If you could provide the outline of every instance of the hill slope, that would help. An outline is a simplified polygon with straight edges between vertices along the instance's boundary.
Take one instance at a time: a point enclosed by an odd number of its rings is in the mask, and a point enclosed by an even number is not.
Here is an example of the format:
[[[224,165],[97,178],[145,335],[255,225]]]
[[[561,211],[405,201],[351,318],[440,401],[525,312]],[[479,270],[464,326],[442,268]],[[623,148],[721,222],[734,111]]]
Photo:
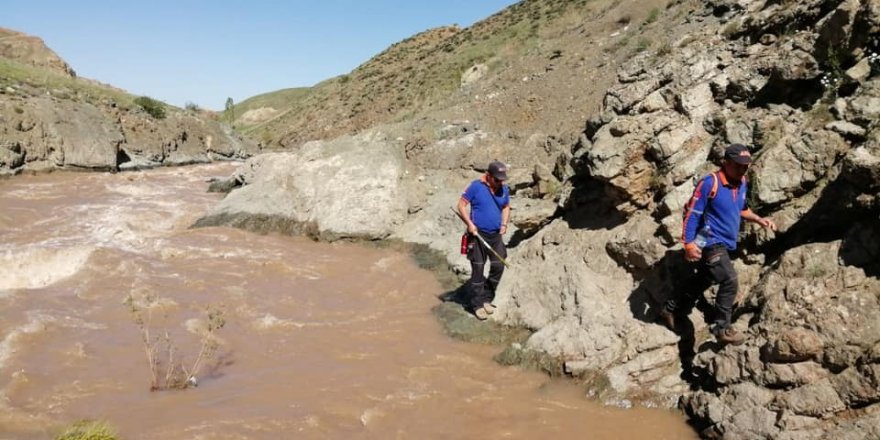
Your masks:
[[[253,127],[254,136],[285,147],[295,147],[306,141],[356,132],[375,125],[427,117],[431,120],[465,120],[490,130],[503,130],[524,138],[538,130],[570,138],[578,133],[584,120],[597,109],[601,101],[600,91],[614,78],[616,65],[634,54],[660,45],[666,38],[664,30],[651,23],[665,12],[666,1],[527,0],[510,7],[468,28],[447,27],[426,31],[394,45],[349,73],[315,86],[310,95],[291,104],[286,112],[261,126]]]
[[[8,29],[0,27],[0,58],[4,58],[10,60],[14,60],[22,64],[45,69],[66,76],[75,77],[76,75],[73,69],[53,51],[48,48],[40,38],[28,35]]]

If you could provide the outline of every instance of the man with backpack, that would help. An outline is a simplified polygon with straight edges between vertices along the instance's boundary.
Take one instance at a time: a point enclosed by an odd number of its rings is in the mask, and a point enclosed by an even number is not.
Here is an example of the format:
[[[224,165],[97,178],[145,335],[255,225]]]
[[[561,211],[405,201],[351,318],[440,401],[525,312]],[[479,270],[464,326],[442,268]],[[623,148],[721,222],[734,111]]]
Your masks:
[[[698,296],[712,283],[720,284],[714,306],[716,315],[711,329],[718,342],[738,345],[744,342],[744,336],[731,327],[732,313],[738,289],[737,275],[728,253],[736,250],[737,241],[741,219],[753,222],[774,231],[778,228],[775,223],[752,212],[747,205],[748,182],[745,175],[751,163],[751,155],[746,145],[732,144],[726,148],[720,170],[706,176],[698,183],[690,200],[685,207],[683,225],[683,239],[686,261],[693,263],[699,262],[698,275],[683,292],[682,298],[673,297],[667,300],[660,312],[660,316],[669,328],[675,332],[675,319],[679,311],[690,309]],[[678,305],[677,300],[686,303]]]
[[[478,179],[473,181],[464,192],[459,200],[457,207],[459,215],[467,225],[468,236],[466,252],[472,268],[471,276],[468,283],[474,315],[481,320],[485,320],[496,309],[492,303],[496,289],[504,272],[504,263],[502,259],[508,255],[502,237],[506,233],[510,214],[509,197],[509,189],[505,182],[507,178],[507,166],[498,161],[492,161],[489,165],[486,173]],[[485,264],[487,260],[491,261],[488,279],[484,275]],[[470,204],[470,214],[466,211]],[[484,239],[479,241],[477,234]],[[486,249],[487,244],[492,249]]]

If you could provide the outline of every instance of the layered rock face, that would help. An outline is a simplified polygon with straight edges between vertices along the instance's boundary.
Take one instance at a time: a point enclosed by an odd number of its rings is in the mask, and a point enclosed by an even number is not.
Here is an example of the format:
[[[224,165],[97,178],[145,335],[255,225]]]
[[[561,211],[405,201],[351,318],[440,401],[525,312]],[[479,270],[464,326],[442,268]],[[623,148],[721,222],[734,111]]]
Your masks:
[[[37,171],[61,168],[100,170],[122,170],[209,162],[216,160],[243,159],[259,151],[255,144],[243,139],[212,121],[181,112],[172,113],[164,119],[156,120],[142,111],[121,109],[110,103],[92,103],[35,96],[6,95],[0,96],[0,174],[14,174],[27,170]]]
[[[245,182],[210,217],[280,216],[279,224],[312,224],[319,234],[399,239],[426,244],[445,253],[452,267],[465,270],[466,262],[457,253],[457,237],[462,228],[449,209],[467,183],[494,157],[534,166],[512,169],[510,184],[514,193],[509,271],[501,283],[494,320],[534,330],[524,349],[550,353],[587,384],[591,394],[610,404],[679,406],[686,411],[705,437],[736,439],[877,438],[880,434],[880,330],[880,204],[880,135],[875,122],[880,111],[880,39],[880,5],[870,0],[778,2],[755,0],[716,0],[675,5],[696,8],[668,33],[676,36],[664,50],[637,55],[619,71],[618,80],[575,146],[559,145],[551,136],[539,135],[514,150],[504,136],[459,126],[442,127],[450,135],[431,143],[411,142],[401,127],[381,127],[355,137],[325,142],[287,155],[253,160],[236,180]],[[678,335],[657,324],[657,308],[686,282],[692,269],[684,262],[680,244],[681,211],[698,178],[716,167],[722,148],[733,141],[751,146],[753,153],[750,204],[757,213],[774,219],[781,228],[776,234],[745,225],[736,263],[740,288],[734,326],[748,336],[744,346],[721,346],[709,335],[706,323],[712,319],[699,307],[692,312],[688,330]],[[363,167],[376,170],[376,180],[366,179]],[[320,179],[327,184],[304,183],[299,179]],[[711,304],[714,288],[705,295]]]

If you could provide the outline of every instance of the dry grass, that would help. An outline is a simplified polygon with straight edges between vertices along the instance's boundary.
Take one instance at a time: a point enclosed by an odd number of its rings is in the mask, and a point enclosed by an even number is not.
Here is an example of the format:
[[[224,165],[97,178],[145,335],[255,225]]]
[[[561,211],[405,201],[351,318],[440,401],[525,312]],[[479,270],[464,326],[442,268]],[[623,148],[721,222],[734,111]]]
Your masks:
[[[69,427],[62,433],[55,437],[56,440],[117,440],[116,432],[107,424],[103,422],[84,420],[75,423]]]
[[[133,108],[135,97],[120,90],[109,87],[103,87],[97,84],[81,78],[74,78],[48,70],[22,64],[6,59],[0,58],[0,87],[11,87],[16,88],[23,84],[36,89],[45,90],[54,93],[64,95],[71,99],[93,103],[97,103],[103,100],[108,100],[124,108]]]

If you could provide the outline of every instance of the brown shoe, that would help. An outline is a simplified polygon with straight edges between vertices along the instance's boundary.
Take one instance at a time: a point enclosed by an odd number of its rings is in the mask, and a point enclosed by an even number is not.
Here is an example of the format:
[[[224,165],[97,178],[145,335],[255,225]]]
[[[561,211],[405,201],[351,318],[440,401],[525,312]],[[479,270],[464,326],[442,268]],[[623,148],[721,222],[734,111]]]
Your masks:
[[[660,316],[661,320],[666,327],[670,330],[674,332],[676,331],[675,324],[675,318],[673,313],[665,308],[661,308],[659,316]]]
[[[721,331],[715,335],[717,341],[722,343],[735,345],[739,345],[745,342],[745,336],[737,331],[731,327],[729,327]]]
[[[485,308],[481,307],[477,308],[474,312],[475,317],[480,320],[483,321],[487,319],[488,319],[489,315]]]
[[[491,315],[492,314],[495,312],[496,308],[497,307],[492,304],[487,302],[488,303],[484,303],[482,307],[484,308],[487,313]]]

